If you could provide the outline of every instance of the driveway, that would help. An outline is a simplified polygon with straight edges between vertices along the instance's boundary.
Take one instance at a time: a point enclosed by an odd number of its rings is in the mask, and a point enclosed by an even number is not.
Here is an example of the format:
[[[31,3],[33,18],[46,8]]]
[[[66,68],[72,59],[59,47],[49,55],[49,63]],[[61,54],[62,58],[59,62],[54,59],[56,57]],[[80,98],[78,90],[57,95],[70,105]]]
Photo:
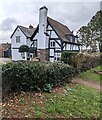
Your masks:
[[[3,63],[7,63],[11,61],[11,59],[9,58],[0,58],[0,62]]]

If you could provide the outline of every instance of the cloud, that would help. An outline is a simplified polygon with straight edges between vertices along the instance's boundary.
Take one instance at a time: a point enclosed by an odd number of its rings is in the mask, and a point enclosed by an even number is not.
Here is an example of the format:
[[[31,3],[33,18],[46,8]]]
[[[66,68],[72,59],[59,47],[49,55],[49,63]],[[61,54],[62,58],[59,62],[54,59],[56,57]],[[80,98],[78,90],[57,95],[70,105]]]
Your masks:
[[[66,25],[71,29],[75,31],[80,27],[83,25],[86,25],[95,13],[100,9],[100,5],[99,2],[95,3],[95,2],[72,2],[68,3],[57,4],[56,6],[56,4],[51,8],[51,5],[49,10],[50,12],[50,8],[51,10],[50,15],[54,16],[52,17],[54,18],[62,23]]]
[[[0,43],[9,42],[10,42],[10,35],[11,35],[13,31],[15,26],[17,26],[18,22],[16,19],[11,18],[7,18],[1,22],[0,25]]]
[[[6,18],[5,21],[4,19],[0,25],[0,30],[3,31],[12,31],[13,30],[13,26],[18,23],[18,21],[12,18]]]
[[[3,40],[3,36],[4,37],[8,39],[13,31],[17,25],[17,24],[22,25],[28,27],[30,23],[31,24],[35,26],[33,27],[36,27],[39,21],[39,8],[43,6],[47,6],[48,8],[48,16],[68,26],[69,28],[70,29],[75,31],[82,26],[87,24],[88,22],[95,13],[100,9],[100,5],[99,2],[64,2],[60,1],[60,2],[57,0],[57,2],[55,2],[56,0],[48,2],[47,0],[43,0],[46,2],[42,2],[42,0],[22,0],[3,0],[0,5],[0,31],[4,31],[6,35],[1,34]],[[7,36],[8,34],[8,38]],[[37,1],[39,2],[36,2]]]

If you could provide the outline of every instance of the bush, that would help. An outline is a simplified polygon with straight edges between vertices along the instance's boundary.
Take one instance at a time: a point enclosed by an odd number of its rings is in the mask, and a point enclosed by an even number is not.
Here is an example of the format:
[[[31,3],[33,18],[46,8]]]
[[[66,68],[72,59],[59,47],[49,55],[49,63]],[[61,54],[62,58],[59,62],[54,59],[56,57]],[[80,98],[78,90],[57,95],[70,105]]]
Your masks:
[[[26,45],[21,45],[19,48],[19,52],[29,52],[29,47]]]
[[[63,85],[66,81],[69,82],[70,82],[71,78],[73,75],[73,68],[68,65],[67,65],[60,63],[50,63],[32,62],[14,62],[12,63],[8,63],[10,64],[3,65],[2,70],[2,75],[3,91],[7,92],[11,90],[12,91],[17,91],[21,90],[25,91],[44,90],[46,91],[47,90],[49,91],[51,88],[56,86]]]
[[[72,66],[74,66],[74,60],[75,56],[77,53],[78,52],[74,52],[64,51],[62,54],[61,58],[61,62],[62,60],[63,62]]]
[[[75,56],[74,62],[74,66],[75,66],[79,74],[80,73],[84,71],[88,70],[97,66],[101,64],[101,57],[102,55],[98,53],[99,54],[95,53],[90,53],[92,54],[84,53],[86,54],[82,53],[79,53],[79,54]]]

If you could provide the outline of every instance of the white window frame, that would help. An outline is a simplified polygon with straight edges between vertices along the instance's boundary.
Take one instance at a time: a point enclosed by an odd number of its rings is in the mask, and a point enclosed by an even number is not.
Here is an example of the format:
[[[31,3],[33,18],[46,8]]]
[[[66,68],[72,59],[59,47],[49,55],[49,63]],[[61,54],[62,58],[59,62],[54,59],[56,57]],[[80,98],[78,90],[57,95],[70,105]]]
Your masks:
[[[54,61],[59,61],[60,58],[61,60],[61,53],[57,52],[59,53],[55,53]]]
[[[55,45],[55,41],[50,41],[50,47],[53,47],[54,49]]]
[[[22,36],[16,36],[16,43],[20,43],[20,37]]]

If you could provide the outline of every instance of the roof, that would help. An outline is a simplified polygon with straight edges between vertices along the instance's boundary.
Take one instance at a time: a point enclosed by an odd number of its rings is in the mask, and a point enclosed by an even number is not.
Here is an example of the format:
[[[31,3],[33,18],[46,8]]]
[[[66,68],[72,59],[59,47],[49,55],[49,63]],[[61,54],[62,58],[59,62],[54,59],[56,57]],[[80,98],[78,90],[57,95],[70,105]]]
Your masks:
[[[4,51],[5,51],[10,48],[11,48],[11,44],[9,43],[2,43],[0,46],[1,46]]]
[[[49,17],[47,17],[47,21],[51,26],[61,40],[65,42],[68,42],[73,43],[69,41],[71,40],[68,39],[68,37],[66,37],[66,35],[70,35],[75,36],[73,34],[66,25],[64,25],[61,23]],[[39,24],[32,35],[31,40],[32,40],[34,36],[35,36],[38,31],[39,27]]]
[[[49,17],[47,18],[48,22],[55,31],[56,33],[60,38],[61,39],[66,42],[68,42],[69,41],[67,37],[65,36],[68,34],[72,34],[72,33],[69,29],[68,27],[53,19]]]
[[[17,28],[21,28],[20,29],[24,34],[26,37],[30,38],[34,32],[35,30],[35,28],[29,28],[19,25],[18,25],[14,31],[10,38],[12,38],[13,35],[17,29]]]

